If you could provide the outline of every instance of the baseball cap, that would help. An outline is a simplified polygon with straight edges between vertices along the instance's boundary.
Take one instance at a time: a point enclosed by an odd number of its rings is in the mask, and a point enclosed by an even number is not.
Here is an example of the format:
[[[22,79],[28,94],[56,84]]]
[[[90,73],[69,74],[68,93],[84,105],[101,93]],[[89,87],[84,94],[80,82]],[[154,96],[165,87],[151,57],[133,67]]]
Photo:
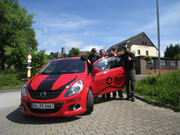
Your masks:
[[[116,50],[116,48],[114,47],[112,47],[111,50]]]
[[[92,48],[91,53],[92,51],[97,52],[96,48]]]

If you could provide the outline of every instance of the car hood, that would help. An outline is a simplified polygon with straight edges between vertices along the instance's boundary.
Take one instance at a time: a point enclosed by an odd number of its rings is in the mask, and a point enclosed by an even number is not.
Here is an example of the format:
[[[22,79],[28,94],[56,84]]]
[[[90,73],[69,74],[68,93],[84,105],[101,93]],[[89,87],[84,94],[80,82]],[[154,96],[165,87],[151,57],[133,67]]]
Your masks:
[[[41,75],[36,75],[30,80],[29,81],[27,87],[28,90],[33,91],[39,91],[37,90],[43,91],[41,90],[47,91],[62,90],[66,88],[66,87],[71,85],[74,82],[79,79],[82,78],[82,74],[80,73],[76,74],[57,74]]]

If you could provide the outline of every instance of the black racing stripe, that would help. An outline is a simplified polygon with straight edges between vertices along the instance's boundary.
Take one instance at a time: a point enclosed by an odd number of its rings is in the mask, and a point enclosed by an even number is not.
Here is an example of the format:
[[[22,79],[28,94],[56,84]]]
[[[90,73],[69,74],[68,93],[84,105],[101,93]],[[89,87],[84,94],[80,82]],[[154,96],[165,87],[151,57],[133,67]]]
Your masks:
[[[28,85],[27,88],[29,91],[33,91],[32,86],[31,88],[31,83],[33,79],[32,79]]]
[[[103,91],[108,88],[120,88],[118,89],[123,88],[123,86],[121,87],[109,86],[106,87],[99,92],[95,94],[92,95],[97,95]]]
[[[50,91],[53,85],[56,81],[62,74],[54,74],[50,75],[41,82],[37,89],[37,92],[39,90]]]
[[[77,78],[77,75],[75,78],[66,84],[58,88],[57,90],[63,90],[68,86],[72,84]]]

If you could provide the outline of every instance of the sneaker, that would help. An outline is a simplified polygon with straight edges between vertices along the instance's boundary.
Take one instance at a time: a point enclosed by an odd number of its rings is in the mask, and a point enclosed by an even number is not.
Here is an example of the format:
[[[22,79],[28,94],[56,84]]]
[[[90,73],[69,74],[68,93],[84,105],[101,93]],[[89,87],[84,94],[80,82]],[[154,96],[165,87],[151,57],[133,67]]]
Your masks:
[[[135,102],[135,98],[131,98],[131,101],[134,102]]]
[[[125,100],[129,100],[129,97],[126,97]]]

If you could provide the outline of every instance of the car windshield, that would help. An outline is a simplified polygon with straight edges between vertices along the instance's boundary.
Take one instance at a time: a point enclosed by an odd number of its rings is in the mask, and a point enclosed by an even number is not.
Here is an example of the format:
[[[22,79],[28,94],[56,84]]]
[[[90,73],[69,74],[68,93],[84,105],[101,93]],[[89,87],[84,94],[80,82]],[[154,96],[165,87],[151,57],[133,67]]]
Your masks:
[[[74,73],[80,73],[85,71],[85,62],[79,59],[77,60],[65,60],[53,61],[48,64],[43,68],[39,74],[59,74],[63,73],[61,74]]]

